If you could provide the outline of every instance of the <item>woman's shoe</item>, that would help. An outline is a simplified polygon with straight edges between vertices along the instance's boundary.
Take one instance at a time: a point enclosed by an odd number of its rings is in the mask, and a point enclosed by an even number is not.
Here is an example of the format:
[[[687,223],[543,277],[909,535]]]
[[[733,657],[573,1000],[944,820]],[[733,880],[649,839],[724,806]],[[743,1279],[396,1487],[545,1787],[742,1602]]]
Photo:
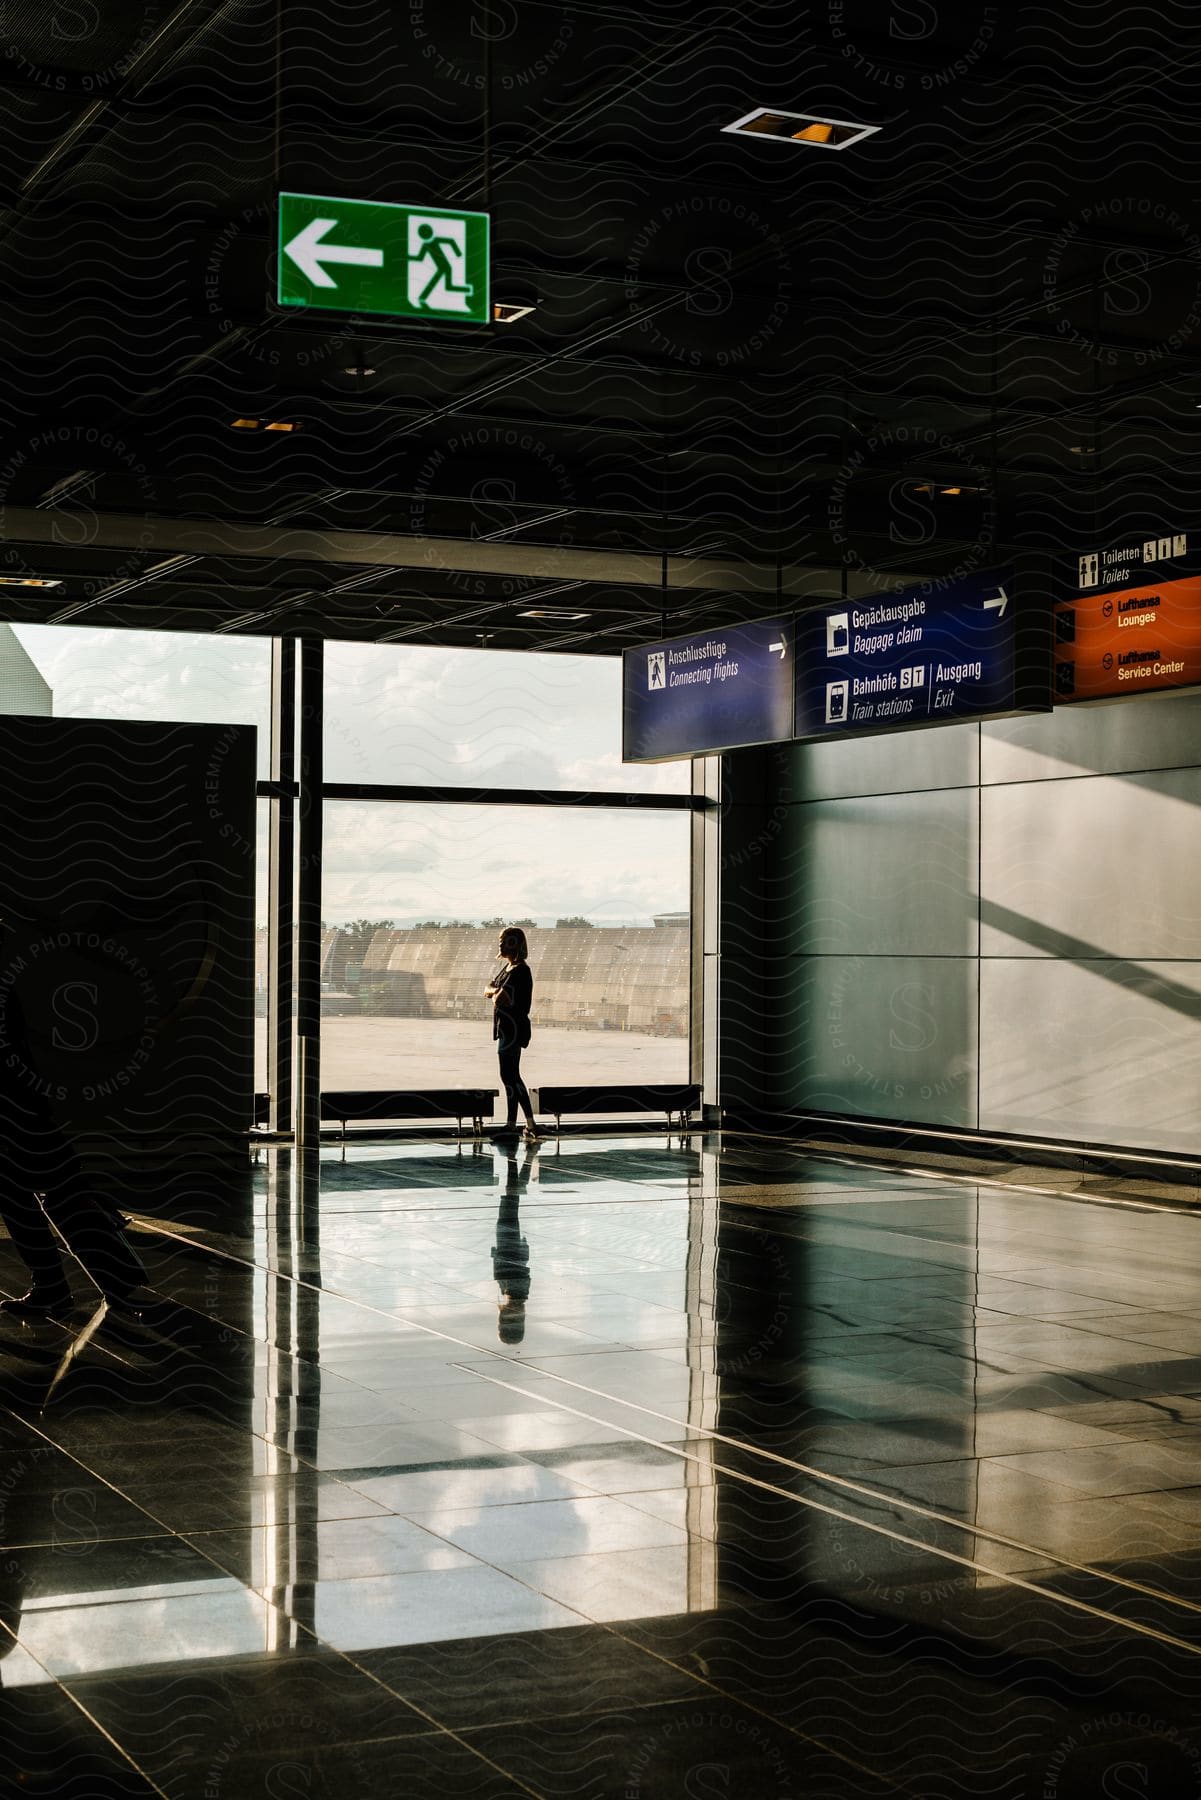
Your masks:
[[[527,1126],[522,1135],[524,1142],[529,1143],[541,1142],[550,1134],[548,1128],[535,1123]]]
[[[131,1280],[127,1282],[115,1283],[101,1289],[108,1311],[130,1317],[140,1317],[146,1302],[143,1284]],[[142,1301],[137,1298],[138,1294],[143,1294]]]
[[[37,1321],[49,1319],[60,1319],[70,1314],[74,1304],[72,1293],[67,1285],[35,1285],[27,1293],[19,1298],[0,1301],[0,1314],[28,1321]]]

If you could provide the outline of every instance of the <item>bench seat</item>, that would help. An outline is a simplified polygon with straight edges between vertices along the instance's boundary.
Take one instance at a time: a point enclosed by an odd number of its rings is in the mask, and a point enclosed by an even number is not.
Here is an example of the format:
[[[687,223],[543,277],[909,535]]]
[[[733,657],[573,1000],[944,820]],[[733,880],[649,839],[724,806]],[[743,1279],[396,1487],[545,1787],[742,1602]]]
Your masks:
[[[467,1088],[444,1090],[327,1090],[321,1094],[321,1121],[341,1123],[344,1136],[348,1122],[363,1123],[397,1119],[419,1119],[456,1118],[461,1131],[464,1119],[470,1119],[476,1134],[482,1133],[484,1122],[493,1118],[498,1089]],[[259,1094],[255,1098],[255,1122],[262,1125],[269,1117],[269,1095]]]
[[[665,1112],[670,1124],[677,1116],[682,1124],[702,1104],[700,1083],[650,1084],[607,1083],[596,1085],[544,1085],[532,1090],[532,1101],[536,1111],[552,1114],[558,1123],[564,1114],[604,1115],[637,1112]]]

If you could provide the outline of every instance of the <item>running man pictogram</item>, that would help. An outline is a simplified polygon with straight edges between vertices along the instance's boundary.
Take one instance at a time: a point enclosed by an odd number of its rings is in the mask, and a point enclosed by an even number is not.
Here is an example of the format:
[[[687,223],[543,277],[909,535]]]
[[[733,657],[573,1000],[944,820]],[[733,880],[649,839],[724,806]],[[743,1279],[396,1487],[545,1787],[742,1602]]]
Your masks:
[[[409,304],[431,311],[467,311],[474,287],[459,277],[466,267],[465,229],[458,221],[426,219],[410,220]]]

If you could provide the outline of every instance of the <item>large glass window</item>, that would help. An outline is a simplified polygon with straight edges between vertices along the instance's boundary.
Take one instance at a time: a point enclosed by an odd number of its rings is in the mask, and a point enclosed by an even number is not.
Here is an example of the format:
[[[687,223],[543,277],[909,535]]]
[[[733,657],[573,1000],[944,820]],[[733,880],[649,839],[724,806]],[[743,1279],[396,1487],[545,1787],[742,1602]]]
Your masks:
[[[498,923],[523,923],[529,936],[536,984],[535,1036],[528,1059],[530,1081],[676,1081],[689,1072],[689,814],[682,809],[422,804],[369,800],[325,802],[322,1083],[326,1088],[496,1085],[486,988],[494,969]],[[325,779],[329,783],[676,795],[689,788],[688,763],[644,768],[621,763],[620,661],[616,658],[330,643],[325,651]],[[255,724],[260,780],[269,774],[271,641],[90,627],[0,624],[0,713]],[[270,1090],[265,1037],[269,1002],[268,801],[259,801],[255,967],[256,1087]]]
[[[325,809],[322,1079],[325,1088],[497,1085],[486,987],[495,967],[499,924],[521,923],[528,933],[535,984],[534,1025],[527,1080],[584,1083],[687,1080],[689,1015],[689,814],[594,809],[333,802]]]
[[[520,788],[552,792],[568,789],[662,793],[688,792],[688,762],[641,766],[621,763],[621,666],[619,658],[342,643],[327,644],[325,663],[325,777],[332,783]]]
[[[42,713],[57,717],[168,720],[203,723],[254,724],[258,729],[258,773],[263,779],[269,770],[270,640],[71,626],[20,626],[0,626],[0,711]]]

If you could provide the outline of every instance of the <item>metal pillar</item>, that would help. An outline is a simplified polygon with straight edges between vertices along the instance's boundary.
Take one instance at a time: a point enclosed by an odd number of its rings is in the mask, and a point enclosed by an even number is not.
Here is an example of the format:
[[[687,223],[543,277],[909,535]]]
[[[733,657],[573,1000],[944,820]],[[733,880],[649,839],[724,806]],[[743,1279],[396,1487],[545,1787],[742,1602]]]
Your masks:
[[[293,1087],[295,814],[295,644],[292,639],[276,639],[272,647],[271,732],[270,778],[277,788],[269,803],[269,941],[267,1081],[270,1094],[269,1128],[276,1133],[293,1129]]]
[[[320,1065],[323,739],[323,641],[315,638],[300,639],[299,777],[298,871],[296,915],[296,1012],[297,1056],[296,1135],[298,1145],[316,1148],[320,1139]]]
[[[722,759],[716,755],[692,759],[692,792],[705,798],[707,805],[691,814],[691,924],[689,1080],[702,1084],[702,1117],[706,1124],[718,1122],[720,1101],[718,1052],[720,1039],[719,1005],[720,933],[720,814]]]

